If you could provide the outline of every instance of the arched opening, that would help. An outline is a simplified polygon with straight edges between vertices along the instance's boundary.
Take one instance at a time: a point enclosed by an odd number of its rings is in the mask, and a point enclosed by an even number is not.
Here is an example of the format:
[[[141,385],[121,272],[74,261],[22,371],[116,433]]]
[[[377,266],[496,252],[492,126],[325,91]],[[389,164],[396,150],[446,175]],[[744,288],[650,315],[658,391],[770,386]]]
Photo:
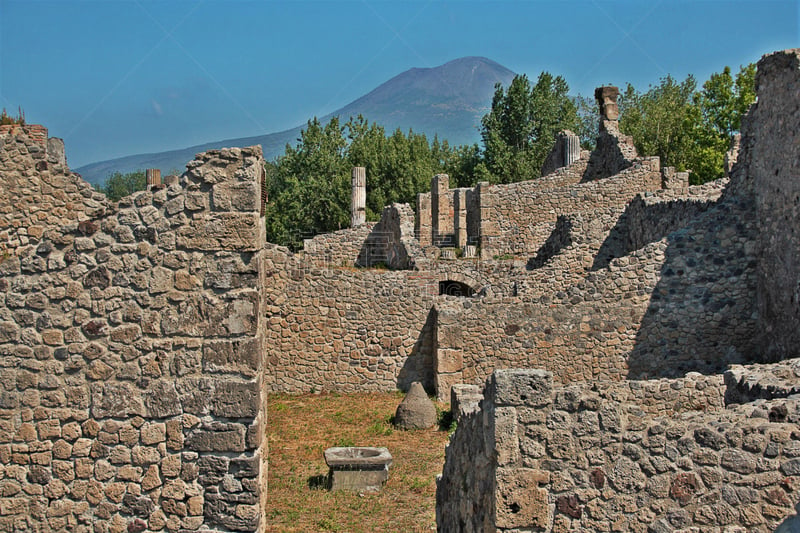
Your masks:
[[[453,280],[445,280],[439,282],[439,295],[444,295],[464,297],[473,297],[475,294],[475,290],[465,283]]]

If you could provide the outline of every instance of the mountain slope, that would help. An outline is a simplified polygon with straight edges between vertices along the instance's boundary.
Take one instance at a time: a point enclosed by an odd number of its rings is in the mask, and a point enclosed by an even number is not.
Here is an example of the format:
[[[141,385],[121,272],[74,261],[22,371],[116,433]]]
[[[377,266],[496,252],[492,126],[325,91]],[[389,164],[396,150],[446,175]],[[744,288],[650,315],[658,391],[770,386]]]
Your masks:
[[[480,119],[490,108],[495,83],[500,82],[506,87],[514,76],[513,72],[488,59],[479,57],[464,57],[433,68],[413,68],[396,76],[362,97],[321,119],[323,123],[338,115],[344,123],[352,116],[362,115],[370,121],[382,124],[389,133],[397,128],[424,133],[432,138],[435,134],[453,144],[470,144],[478,141]],[[282,154],[287,143],[294,144],[304,125],[280,132],[258,136],[222,140],[164,152],[133,155],[85,165],[75,170],[91,183],[102,183],[111,172],[126,172],[146,168],[159,168],[165,173],[174,169],[182,170],[187,162],[193,159],[196,153],[215,148],[261,144],[267,160]]]

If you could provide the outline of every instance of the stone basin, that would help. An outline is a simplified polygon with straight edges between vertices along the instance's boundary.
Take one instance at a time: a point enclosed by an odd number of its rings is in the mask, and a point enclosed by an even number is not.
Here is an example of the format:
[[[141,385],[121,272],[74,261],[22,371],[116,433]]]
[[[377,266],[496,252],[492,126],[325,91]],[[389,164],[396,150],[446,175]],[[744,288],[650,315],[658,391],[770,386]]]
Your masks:
[[[392,457],[387,448],[369,447],[333,447],[325,450],[324,455],[326,463],[329,467],[328,486],[330,490],[378,491],[388,479],[388,470],[392,462]]]

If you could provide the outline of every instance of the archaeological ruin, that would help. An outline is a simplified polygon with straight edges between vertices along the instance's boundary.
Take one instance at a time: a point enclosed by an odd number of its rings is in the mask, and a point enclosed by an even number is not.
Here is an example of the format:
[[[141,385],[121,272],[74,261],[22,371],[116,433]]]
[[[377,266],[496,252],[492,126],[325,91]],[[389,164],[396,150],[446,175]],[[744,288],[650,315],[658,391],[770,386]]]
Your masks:
[[[451,406],[458,420],[437,485],[437,526],[441,532],[528,531],[794,531],[800,494],[800,353],[800,191],[800,48],[766,55],[758,62],[757,97],[742,126],[740,147],[726,179],[691,187],[687,175],[639,153],[619,130],[616,87],[599,87],[600,126],[595,151],[582,151],[574,133],[560,133],[541,178],[513,184],[451,189],[447,175],[432,176],[430,192],[418,195],[416,213],[407,203],[386,206],[378,222],[365,221],[365,171],[354,168],[352,228],[307,239],[298,254],[264,241],[264,160],[259,146],[199,153],[181,176],[152,176],[148,189],[112,203],[68,169],[63,143],[35,124],[0,127],[0,530],[97,532],[194,531],[263,531],[262,515],[268,507],[267,393],[406,391],[414,381]]]

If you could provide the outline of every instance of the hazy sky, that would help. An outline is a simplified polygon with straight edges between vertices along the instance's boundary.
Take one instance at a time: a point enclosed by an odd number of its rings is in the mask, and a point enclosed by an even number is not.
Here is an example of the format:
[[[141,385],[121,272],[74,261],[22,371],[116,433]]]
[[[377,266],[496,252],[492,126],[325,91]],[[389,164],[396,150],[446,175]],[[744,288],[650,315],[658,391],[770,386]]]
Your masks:
[[[641,90],[669,73],[681,79],[692,72],[700,83],[727,64],[736,69],[770,51],[800,46],[800,0],[699,0],[454,1],[338,0],[316,1],[82,1],[0,0],[0,105],[13,112],[21,105],[29,122],[47,125],[51,135],[65,138],[70,167],[134,153],[165,151],[210,141],[275,132],[302,124],[310,117],[334,111],[411,67],[433,67],[462,56],[484,56],[535,79],[543,69],[565,77],[574,93],[590,94],[596,85],[631,83]]]

